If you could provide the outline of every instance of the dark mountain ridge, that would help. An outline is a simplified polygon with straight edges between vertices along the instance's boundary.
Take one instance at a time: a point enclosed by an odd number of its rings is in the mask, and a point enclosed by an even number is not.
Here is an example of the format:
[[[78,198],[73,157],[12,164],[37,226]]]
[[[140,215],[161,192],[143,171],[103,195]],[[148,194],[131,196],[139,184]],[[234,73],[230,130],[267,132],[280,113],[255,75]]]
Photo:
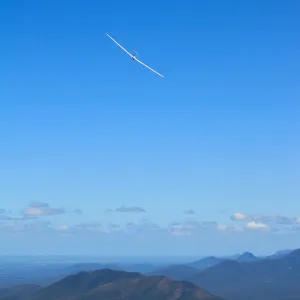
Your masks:
[[[149,274],[149,275],[153,275],[164,276],[174,280],[188,280],[192,277],[197,275],[200,271],[196,269],[187,265],[172,265],[167,267],[158,269],[157,270],[150,273]]]
[[[134,272],[117,271],[108,269],[101,270],[88,272],[81,272],[75,275],[71,275],[55,283],[43,288],[39,287],[32,288],[32,293],[22,295],[16,291],[16,287],[11,289],[9,293],[9,298],[7,289],[5,295],[0,296],[0,300],[80,300],[154,300],[225,300],[212,294],[190,282],[184,281],[173,281],[163,276],[147,276],[140,273]]]

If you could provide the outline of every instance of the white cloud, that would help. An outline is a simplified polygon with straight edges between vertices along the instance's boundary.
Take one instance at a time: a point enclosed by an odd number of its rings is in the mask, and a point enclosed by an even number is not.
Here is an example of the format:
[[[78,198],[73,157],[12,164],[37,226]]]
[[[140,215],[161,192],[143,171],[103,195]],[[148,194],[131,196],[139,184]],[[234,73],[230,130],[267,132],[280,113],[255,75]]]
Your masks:
[[[129,233],[130,234],[140,234],[144,235],[148,233],[151,234],[155,232],[164,232],[168,231],[166,229],[151,221],[146,219],[143,219],[136,223],[130,222],[129,222],[125,224],[125,229],[124,227],[125,232]],[[111,228],[115,230],[117,229],[119,232],[123,230],[122,229],[121,227],[117,228]]]
[[[70,227],[66,225],[60,225],[62,226],[58,226],[56,229],[59,231],[69,231],[70,229]]]
[[[228,232],[241,232],[244,230],[240,227],[235,225],[229,225],[221,224],[217,226],[217,227],[219,231]]]
[[[142,207],[138,207],[132,206],[134,207],[127,207],[124,206],[120,207],[116,209],[109,209],[108,212],[113,212],[130,213],[144,213],[146,212],[145,209],[141,208]]]
[[[186,210],[185,213],[185,214],[192,215],[196,213],[193,209],[188,209],[190,210]]]
[[[49,207],[49,204],[45,202],[41,201],[32,201],[29,205],[29,207],[40,208]]]
[[[244,221],[249,219],[249,216],[239,212],[237,213],[236,213],[231,216],[231,220],[238,221]]]
[[[87,222],[76,225],[77,230],[78,229],[85,230],[98,230],[102,227],[101,223],[100,223],[96,221],[91,221],[93,222]]]
[[[52,223],[37,220],[37,221],[28,222],[24,220],[9,220],[11,221],[7,221],[2,224],[2,229],[6,231],[7,232],[41,232],[52,228],[50,226],[51,224]]]
[[[171,235],[180,236],[191,236],[192,234],[192,232],[183,230],[181,231],[171,231]]]
[[[119,228],[120,228],[120,225],[118,224],[113,223],[109,223],[109,227],[114,229]]]
[[[7,232],[13,232],[24,231],[24,224],[19,222],[13,221],[9,221],[2,224],[2,229],[6,231]]]
[[[168,230],[171,235],[177,235],[184,236],[191,235],[201,228],[202,228],[201,224],[198,222],[189,220],[184,222],[179,222],[171,223],[169,226]]]
[[[202,221],[202,226],[204,226],[206,228],[216,228],[218,227],[218,223],[214,221],[204,221],[203,223]]]
[[[52,215],[63,214],[66,212],[62,209],[55,209],[48,207],[30,207],[26,209],[25,208],[24,212],[23,212],[25,216],[36,216],[34,217],[43,216],[47,216]]]
[[[234,214],[229,218],[234,221],[252,221],[266,223],[274,223],[284,225],[289,225],[296,224],[300,223],[300,218],[294,218],[278,215],[271,216],[261,215],[247,215],[239,212]]]
[[[68,213],[67,212],[64,208],[55,208],[51,207],[48,203],[41,201],[34,201],[30,203],[26,209],[22,211],[23,217],[37,217],[55,215]],[[77,208],[69,211],[78,214],[82,214],[82,210]]]
[[[247,228],[245,229],[251,230],[268,231],[269,231],[270,227],[265,224],[259,222],[251,221],[252,222],[248,222],[245,227]]]
[[[51,215],[64,214],[65,212],[65,210],[60,208],[51,208],[48,203],[43,202],[39,201],[34,201],[36,202],[31,202],[28,207],[23,211],[23,215],[26,216],[34,217],[47,216]]]
[[[218,226],[218,230],[222,231],[226,231],[226,230],[228,226],[223,224],[222,224]]]

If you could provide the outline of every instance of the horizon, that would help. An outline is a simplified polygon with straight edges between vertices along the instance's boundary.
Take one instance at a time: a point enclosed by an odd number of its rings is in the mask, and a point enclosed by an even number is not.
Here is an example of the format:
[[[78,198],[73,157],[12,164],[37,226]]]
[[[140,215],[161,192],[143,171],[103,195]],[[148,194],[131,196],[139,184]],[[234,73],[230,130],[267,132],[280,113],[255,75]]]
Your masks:
[[[187,1],[168,4],[155,0],[150,3],[113,1],[108,3],[92,0],[88,2],[67,0],[58,2],[18,1],[0,3],[0,14],[2,46],[0,52],[2,59],[0,77],[0,166],[0,230],[1,246],[0,253],[23,254],[70,253],[88,255],[141,256],[181,256],[228,255],[247,251],[262,254],[272,253],[280,249],[300,248],[300,170],[299,73],[300,67],[299,54],[300,2],[267,1],[231,2]],[[136,48],[142,61],[164,75],[163,79],[134,61],[106,36],[107,32],[129,51]]]
[[[292,251],[300,250],[300,248],[296,248],[292,249],[279,249],[272,252],[263,254],[259,253],[255,253],[248,251],[244,251],[239,253],[235,253],[220,255],[213,255],[209,254],[205,255],[174,255],[170,254],[166,256],[162,255],[142,255],[138,256],[130,254],[128,255],[107,255],[91,254],[93,255],[85,254],[57,254],[53,253],[49,254],[2,254],[0,255],[0,259],[14,259],[30,258],[37,259],[35,258],[52,259],[59,259],[57,260],[68,258],[76,260],[77,258],[81,261],[88,262],[84,259],[95,259],[95,263],[97,262],[102,263],[98,260],[102,260],[106,263],[121,263],[127,261],[128,263],[132,262],[141,263],[145,263],[153,261],[160,262],[164,262],[168,263],[176,261],[186,262],[190,262],[210,257],[226,258],[231,257],[238,255],[242,255],[246,253],[250,253],[257,257],[266,257],[282,252],[288,251]]]

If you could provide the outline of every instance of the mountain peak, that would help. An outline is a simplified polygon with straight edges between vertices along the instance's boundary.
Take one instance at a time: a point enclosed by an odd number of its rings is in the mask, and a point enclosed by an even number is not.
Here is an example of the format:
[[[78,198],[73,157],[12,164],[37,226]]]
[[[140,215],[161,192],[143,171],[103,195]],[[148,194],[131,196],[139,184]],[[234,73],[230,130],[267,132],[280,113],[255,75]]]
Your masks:
[[[213,256],[209,256],[193,262],[187,265],[189,266],[199,270],[203,270],[207,268],[212,267],[218,264],[224,260]]]
[[[111,300],[118,299],[127,300],[138,299],[149,300],[153,299],[164,300],[202,300],[206,299],[215,300],[223,300],[211,294],[193,283],[185,281],[175,281],[163,276],[148,276],[133,272],[118,271],[107,269],[88,272],[81,272],[75,275],[71,275],[49,286],[38,291],[32,299],[35,300],[50,300],[54,299],[65,300],[69,299],[76,300],[83,299],[97,300],[95,299]]]
[[[244,252],[244,253],[240,255],[237,259],[237,261],[241,262],[245,262],[257,260],[258,258],[256,256],[249,252]]]

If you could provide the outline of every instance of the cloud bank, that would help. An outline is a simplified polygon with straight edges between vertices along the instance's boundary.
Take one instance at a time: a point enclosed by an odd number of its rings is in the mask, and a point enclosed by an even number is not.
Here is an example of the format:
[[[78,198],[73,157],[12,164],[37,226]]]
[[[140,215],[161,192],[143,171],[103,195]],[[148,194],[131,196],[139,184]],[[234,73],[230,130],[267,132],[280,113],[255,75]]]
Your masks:
[[[29,217],[52,216],[51,215],[65,214],[65,210],[61,208],[54,208],[50,207],[48,203],[35,201],[37,202],[31,202],[25,210],[23,210],[23,215]]]
[[[108,212],[112,212],[129,213],[144,213],[146,212],[145,209],[144,209],[140,207],[134,207],[136,206],[129,207],[124,206],[114,209],[109,209]]]
[[[92,233],[95,234],[134,234],[138,235],[157,234],[164,234],[175,237],[185,237],[207,235],[212,235],[216,233],[235,236],[239,234],[255,233],[266,234],[280,234],[300,232],[300,218],[294,217],[257,215],[253,215],[240,212],[235,213],[230,216],[228,222],[220,223],[213,220],[198,220],[195,216],[190,217],[186,220],[179,220],[175,222],[168,222],[167,219],[165,224],[158,224],[150,220],[144,219],[137,222],[128,222],[124,224],[108,222],[104,223],[99,220],[89,220],[76,224],[69,224],[63,220],[61,224],[53,223],[55,220],[50,217],[58,215],[64,215],[68,213],[82,214],[82,210],[77,208],[68,211],[63,208],[52,207],[49,203],[38,201],[32,201],[19,215],[15,216],[8,210],[3,208],[0,209],[0,228],[1,232],[20,232],[38,232],[78,234]],[[122,213],[146,213],[146,210],[138,206],[122,206],[118,208],[106,210],[109,212]],[[184,214],[190,215],[194,215],[195,211],[191,209],[187,209]],[[45,219],[48,215],[49,218]]]

